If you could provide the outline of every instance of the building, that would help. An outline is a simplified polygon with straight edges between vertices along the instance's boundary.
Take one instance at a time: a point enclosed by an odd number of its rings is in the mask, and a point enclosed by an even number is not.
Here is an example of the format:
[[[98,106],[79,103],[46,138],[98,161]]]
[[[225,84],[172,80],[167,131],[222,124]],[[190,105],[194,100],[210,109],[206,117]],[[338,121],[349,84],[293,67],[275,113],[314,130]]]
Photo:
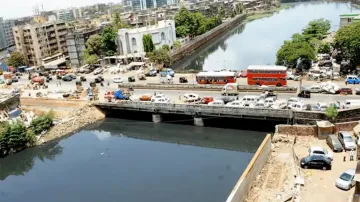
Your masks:
[[[350,23],[360,21],[360,15],[358,12],[357,14],[353,13],[351,14],[344,14],[340,15],[340,27],[350,24]]]
[[[134,11],[146,10],[147,8],[147,4],[146,6],[147,0],[132,0],[131,3]]]
[[[71,10],[61,10],[57,12],[57,19],[63,21],[67,22],[75,20],[74,19],[73,11]]]
[[[75,19],[79,19],[83,17],[82,13],[82,9],[80,8],[74,8],[73,10],[72,8],[73,16]]]
[[[100,34],[100,29],[96,28],[91,29],[76,30],[72,33],[68,34],[66,37],[66,41],[68,49],[68,52],[70,60],[72,67],[80,67],[85,64],[84,63],[82,59],[82,52],[86,49],[85,45],[87,41],[90,36],[96,34]]]
[[[14,38],[12,31],[12,29],[15,25],[14,21],[12,20],[3,20],[3,18],[0,18],[0,49],[8,48],[9,47],[15,45]]]
[[[172,20],[165,20],[163,21],[159,21],[157,25],[144,27],[133,29],[119,29],[118,32],[117,43],[118,49],[118,53],[121,55],[136,53],[140,53],[144,52],[142,40],[144,34],[151,34],[153,42],[156,48],[159,48],[166,44],[172,47],[176,39],[175,22]]]
[[[13,28],[13,32],[17,51],[23,54],[27,65],[30,66],[36,66],[41,65],[41,59],[60,53],[67,54],[67,47],[66,42],[67,28],[64,22],[47,22],[49,23],[30,25],[31,24],[17,26]]]

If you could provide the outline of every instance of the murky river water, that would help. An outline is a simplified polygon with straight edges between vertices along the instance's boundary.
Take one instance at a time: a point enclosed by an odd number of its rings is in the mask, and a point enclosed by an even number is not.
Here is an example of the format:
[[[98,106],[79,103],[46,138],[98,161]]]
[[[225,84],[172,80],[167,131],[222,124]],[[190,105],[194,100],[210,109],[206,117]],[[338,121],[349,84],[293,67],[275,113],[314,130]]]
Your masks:
[[[354,8],[348,3],[307,2],[307,3],[288,4],[292,7],[280,11],[269,17],[239,25],[222,36],[209,42],[209,44],[197,50],[188,57],[181,60],[174,64],[173,68],[200,69],[206,70],[237,69],[245,69],[250,65],[261,65],[274,64],[276,60],[276,53],[285,40],[290,39],[293,34],[301,31],[310,21],[315,19],[324,18],[332,21],[332,31],[339,28],[340,19],[339,15],[345,13],[360,13],[359,9]]]
[[[257,132],[178,125],[161,123],[157,124],[144,122],[116,119],[107,119],[106,121],[91,126],[70,137],[35,148],[28,149],[0,160],[0,202],[27,202],[31,201],[42,202],[112,202],[116,201],[133,202],[176,202],[195,201],[218,202],[225,201],[240,176],[264,137],[264,133]]]

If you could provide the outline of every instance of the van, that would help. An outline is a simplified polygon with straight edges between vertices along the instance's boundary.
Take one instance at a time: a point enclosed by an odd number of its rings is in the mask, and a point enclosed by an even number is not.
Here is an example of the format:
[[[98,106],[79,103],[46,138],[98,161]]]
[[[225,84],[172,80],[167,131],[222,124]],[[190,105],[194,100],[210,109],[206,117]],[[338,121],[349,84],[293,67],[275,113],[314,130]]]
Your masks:
[[[276,98],[274,97],[268,97],[270,98],[266,98],[264,102],[265,106],[267,107],[271,107],[273,104],[274,106],[274,104],[276,100]]]
[[[360,107],[360,100],[345,100],[343,107],[343,109],[353,108],[356,107]]]
[[[243,102],[244,106],[248,106],[253,103],[255,103],[259,100],[258,96],[244,96],[242,100],[242,104]]]
[[[345,82],[347,84],[359,84],[360,82],[360,80],[357,76],[353,75],[348,75]]]
[[[221,91],[221,95],[238,95],[238,84],[236,83],[228,83],[225,85],[224,86]]]

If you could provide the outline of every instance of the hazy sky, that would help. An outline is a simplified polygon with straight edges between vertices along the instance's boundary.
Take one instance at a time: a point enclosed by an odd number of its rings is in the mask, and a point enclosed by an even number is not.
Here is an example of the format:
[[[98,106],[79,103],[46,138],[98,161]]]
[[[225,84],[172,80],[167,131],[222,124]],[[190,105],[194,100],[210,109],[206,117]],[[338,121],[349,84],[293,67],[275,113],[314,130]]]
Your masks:
[[[60,9],[70,7],[76,7],[90,5],[98,3],[105,3],[112,2],[117,3],[122,1],[120,0],[0,0],[2,2],[0,8],[0,17],[3,17],[5,19],[21,17],[25,16],[29,16],[33,14],[33,8],[37,5],[41,6],[42,4],[44,9],[44,10],[48,10],[46,11]]]

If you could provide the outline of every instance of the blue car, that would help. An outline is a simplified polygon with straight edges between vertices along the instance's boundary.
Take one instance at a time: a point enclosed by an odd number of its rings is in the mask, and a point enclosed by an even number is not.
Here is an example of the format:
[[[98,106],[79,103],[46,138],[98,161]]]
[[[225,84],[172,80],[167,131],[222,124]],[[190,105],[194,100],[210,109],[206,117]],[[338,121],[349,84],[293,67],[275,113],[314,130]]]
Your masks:
[[[356,76],[354,76],[348,75],[345,82],[347,84],[359,84],[360,83],[360,79]]]

